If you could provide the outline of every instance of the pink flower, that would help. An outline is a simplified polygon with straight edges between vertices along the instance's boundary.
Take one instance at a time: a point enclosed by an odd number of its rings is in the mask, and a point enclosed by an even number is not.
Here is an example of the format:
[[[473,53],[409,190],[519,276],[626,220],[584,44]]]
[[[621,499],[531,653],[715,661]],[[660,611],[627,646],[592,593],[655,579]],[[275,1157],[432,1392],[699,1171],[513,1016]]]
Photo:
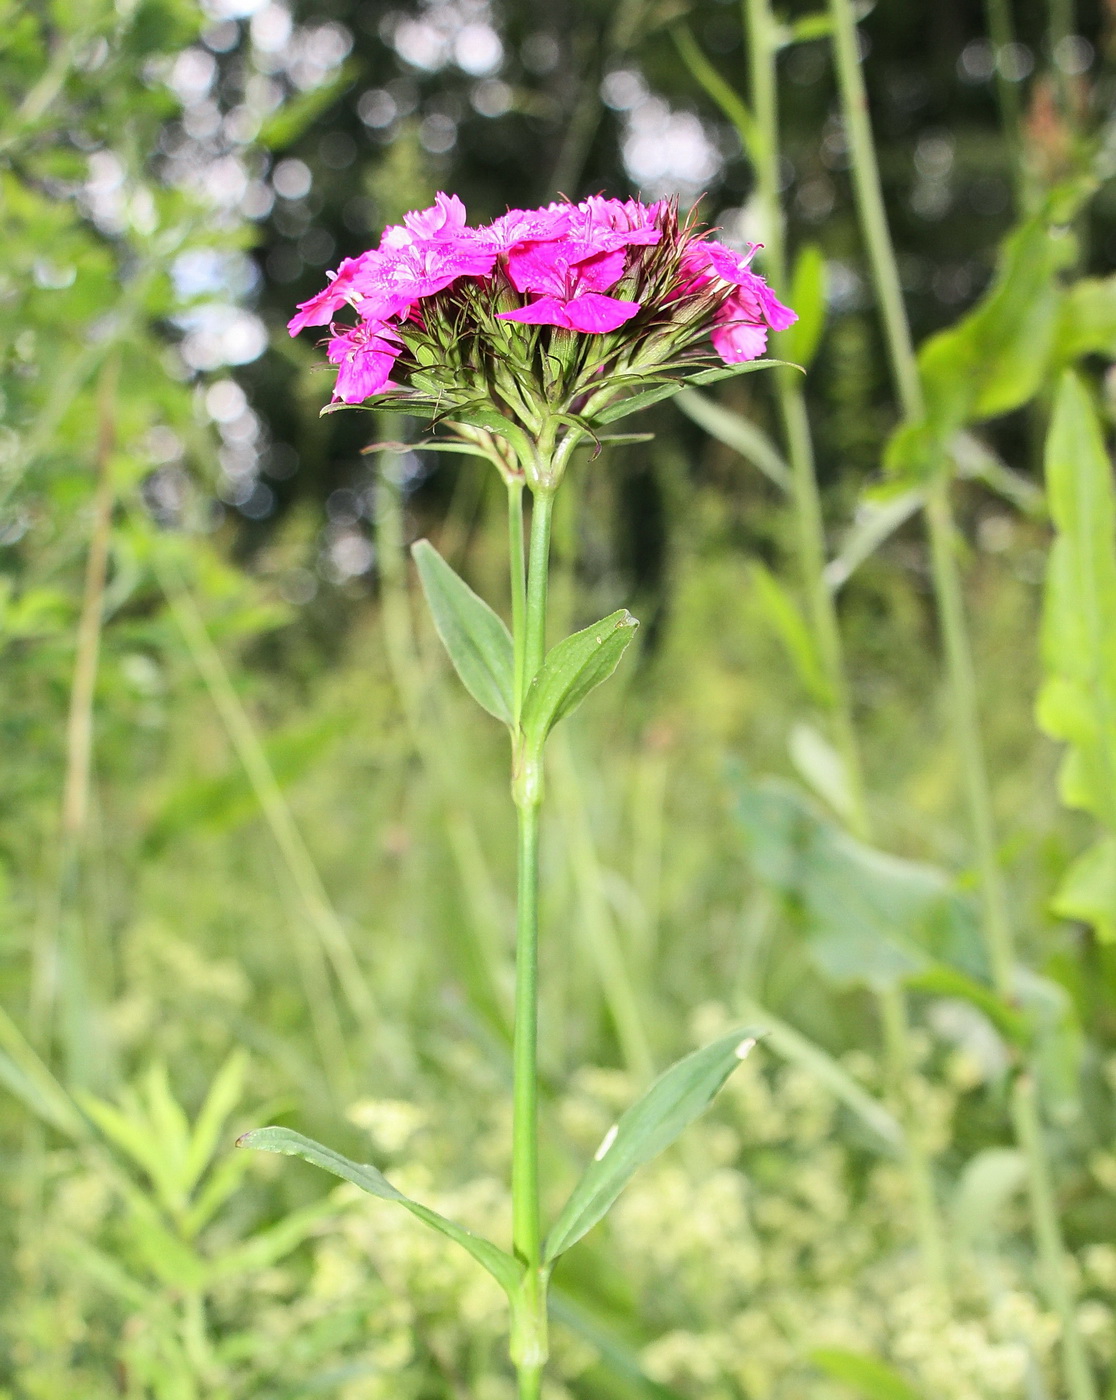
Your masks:
[[[367,254],[354,280],[349,298],[365,320],[379,321],[408,314],[418,301],[445,289],[462,276],[485,276],[491,272],[496,259],[495,250],[478,243],[449,240],[415,241],[397,248]]]
[[[573,206],[565,203],[554,203],[546,207],[533,210],[511,209],[499,217],[482,232],[497,250],[503,252],[508,251],[525,242],[551,241],[565,237],[569,233],[573,220]]]
[[[796,313],[777,299],[762,277],[752,271],[748,264],[759,245],[752,245],[743,257],[715,241],[695,240],[686,248],[681,260],[682,273],[690,278],[680,289],[678,295],[690,294],[719,280],[733,289],[715,315],[711,341],[725,363],[739,363],[759,357],[766,349],[768,328],[778,331],[785,330],[798,319]]]
[[[574,226],[579,237],[603,247],[642,246],[654,245],[661,241],[662,233],[655,223],[663,208],[660,202],[647,207],[637,200],[622,201],[591,196],[576,207],[577,214]]]
[[[544,294],[522,309],[499,313],[499,318],[529,324],[546,324],[593,333],[612,331],[638,313],[641,303],[600,295],[615,285],[624,274],[625,253],[622,247],[601,251],[591,243],[566,238],[548,242],[527,242],[516,246],[507,256],[508,277],[519,292]]]
[[[398,249],[417,242],[434,240],[455,241],[464,236],[477,238],[477,231],[466,228],[466,208],[457,196],[438,191],[435,204],[427,209],[406,214],[403,226],[392,226],[386,229],[381,239],[381,249]]]
[[[345,257],[336,272],[326,273],[331,280],[326,288],[305,302],[298,304],[298,314],[289,321],[288,330],[292,338],[306,327],[329,324],[336,312],[353,302],[357,280],[364,272],[368,261],[374,254],[366,253],[355,259]]]
[[[541,296],[522,309],[499,313],[499,318],[527,324],[551,325],[589,333],[605,333],[616,329],[634,316],[640,309],[640,304],[621,300],[594,292],[586,292],[567,300],[554,296]]]
[[[726,303],[716,314],[714,327],[711,333],[712,343],[722,360],[728,364],[750,361],[763,355],[767,344],[767,328],[761,323],[739,316],[730,304]]]
[[[327,353],[329,361],[339,367],[333,395],[333,401],[357,405],[387,387],[396,387],[390,384],[390,373],[402,346],[398,335],[386,325],[362,323],[354,327],[334,327]]]

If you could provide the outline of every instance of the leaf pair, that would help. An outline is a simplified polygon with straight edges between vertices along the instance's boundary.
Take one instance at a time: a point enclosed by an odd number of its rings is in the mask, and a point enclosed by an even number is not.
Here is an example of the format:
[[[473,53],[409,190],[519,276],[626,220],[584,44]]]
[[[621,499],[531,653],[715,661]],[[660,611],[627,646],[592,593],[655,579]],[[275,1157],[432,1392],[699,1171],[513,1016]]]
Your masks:
[[[510,728],[514,726],[516,712],[514,646],[510,631],[493,609],[468,586],[427,540],[419,540],[411,549],[438,634],[463,684],[479,705]],[[539,753],[549,732],[616,668],[639,623],[623,608],[591,627],[567,637],[550,651],[523,699],[520,723],[529,752]]]
[[[669,1146],[707,1107],[732,1072],[757,1042],[755,1033],[739,1029],[683,1058],[665,1072],[609,1131],[555,1223],[546,1241],[543,1262],[548,1268],[605,1216],[637,1169]],[[272,1126],[250,1131],[238,1139],[238,1146],[299,1157],[379,1198],[396,1201],[418,1218],[465,1249],[512,1296],[519,1288],[525,1271],[521,1262],[495,1245],[400,1192],[375,1167],[354,1162],[331,1149],[286,1128]]]

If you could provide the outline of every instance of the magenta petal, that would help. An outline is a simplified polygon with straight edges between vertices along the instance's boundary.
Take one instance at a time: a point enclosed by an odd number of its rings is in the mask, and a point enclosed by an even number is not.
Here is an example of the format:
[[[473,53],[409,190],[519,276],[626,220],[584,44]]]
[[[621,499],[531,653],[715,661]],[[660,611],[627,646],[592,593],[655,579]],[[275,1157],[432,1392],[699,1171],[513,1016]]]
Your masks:
[[[565,305],[559,298],[552,296],[542,296],[532,303],[520,309],[498,313],[497,318],[526,324],[551,325],[568,328]]]
[[[773,331],[781,331],[787,329],[799,319],[796,312],[779,301],[771,290],[765,285],[759,295],[765,319]]]
[[[767,341],[767,328],[761,324],[743,320],[730,320],[714,327],[711,338],[714,347],[724,362],[728,364],[747,362],[761,357],[766,349]]]
[[[532,240],[523,242],[511,250],[507,256],[507,270],[509,279],[517,291],[553,294],[563,294],[570,272],[570,261],[565,242],[558,240],[545,242]]]
[[[592,292],[586,292],[565,303],[566,325],[573,329],[590,333],[605,333],[616,329],[636,315],[641,303],[626,301]]]
[[[328,359],[339,368],[333,395],[334,400],[350,404],[358,404],[384,389],[388,384],[392,368],[401,348],[397,337],[388,327],[363,324],[341,330],[331,338],[327,351]]]
[[[626,252],[622,247],[611,251],[592,253],[589,257],[578,260],[576,265],[577,285],[577,292],[606,292],[623,276]]]

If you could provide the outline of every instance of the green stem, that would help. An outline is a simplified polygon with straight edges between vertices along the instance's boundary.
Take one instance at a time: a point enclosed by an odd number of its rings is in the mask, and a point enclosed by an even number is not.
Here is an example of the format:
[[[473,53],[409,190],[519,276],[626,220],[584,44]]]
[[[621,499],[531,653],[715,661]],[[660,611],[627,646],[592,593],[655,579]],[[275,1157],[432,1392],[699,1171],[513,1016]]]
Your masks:
[[[999,866],[991,793],[978,714],[972,652],[965,616],[947,479],[942,474],[927,492],[925,509],[931,545],[934,585],[944,645],[956,738],[965,772],[966,797],[979,871],[988,953],[997,992],[1009,1003],[1014,997],[1014,942],[1003,877]],[[892,371],[905,417],[922,417],[924,401],[884,206],[857,47],[855,20],[850,0],[829,0],[837,71],[862,231],[868,250]],[[1014,1132],[1027,1161],[1034,1240],[1052,1297],[1062,1299],[1062,1371],[1070,1400],[1095,1400],[1096,1388],[1077,1326],[1050,1172],[1029,1077],[1025,1075],[1025,1094],[1013,1104]]]
[[[912,1059],[906,997],[901,986],[895,985],[880,991],[878,998],[892,1079],[904,1132],[906,1160],[915,1214],[916,1231],[922,1260],[930,1286],[948,1308],[951,1295],[946,1240],[934,1187],[931,1158],[922,1141],[918,1109],[911,1096],[914,1070]]]
[[[927,494],[925,509],[930,536],[933,582],[948,672],[954,734],[959,751],[980,881],[985,930],[993,981],[998,994],[1010,1003],[1014,998],[1015,947],[1004,878],[999,862],[990,784],[979,722],[975,671],[965,615],[961,580],[956,557],[956,536],[946,479],[936,481]]]
[[[540,1392],[542,1367],[546,1358],[546,1270],[542,1267],[538,1166],[538,927],[539,819],[542,796],[541,754],[526,754],[516,730],[513,766],[513,791],[518,821],[516,972],[513,1052],[513,1113],[512,1180],[513,1248],[527,1268],[521,1291],[513,1301],[511,1350],[519,1377],[520,1400],[536,1400]],[[516,647],[523,652],[523,679],[517,695],[517,712],[521,710],[528,685],[541,667],[545,653],[548,580],[553,491],[538,488],[534,491],[529,564],[525,605],[518,619],[513,611]]]
[[[796,371],[780,371],[775,377],[791,473],[798,560],[813,633],[830,695],[831,723],[846,770],[853,802],[852,824],[857,835],[866,840],[870,828],[860,751],[855,732],[837,614],[832,593],[825,581],[826,545],[812,440],[804,395]],[[778,167],[779,135],[776,71],[778,29],[768,0],[744,0],[744,21],[749,43],[752,114],[756,137],[752,154],[763,230],[765,269],[777,293],[785,290],[788,280],[785,247],[785,222],[780,200]]]
[[[517,727],[526,686],[525,624],[526,620],[526,575],[523,506],[523,479],[508,479],[508,497],[509,550],[513,641],[514,647],[514,719]]]
[[[866,91],[859,56],[855,19],[851,0],[829,0],[835,59],[862,233],[866,243],[895,383],[903,412],[906,417],[920,417],[923,411],[923,394],[887,221],[868,112]]]
[[[1056,54],[1059,44],[1074,34],[1075,20],[1073,0],[1048,0],[1048,42],[1051,58],[1054,65],[1054,77],[1060,110],[1067,123],[1072,123],[1072,105],[1069,75],[1057,62]]]
[[[850,826],[859,839],[871,840],[871,822],[834,597],[825,580],[826,548],[823,517],[806,402],[798,374],[793,371],[777,372],[777,389],[791,475],[799,563],[815,643],[827,682],[831,726],[845,769],[851,801]],[[779,193],[778,168],[779,134],[777,78],[778,28],[768,0],[744,0],[744,21],[749,40],[751,103],[756,135],[752,152],[762,217],[767,272],[777,291],[786,287],[785,223]],[[929,1281],[943,1299],[949,1298],[945,1231],[934,1192],[931,1161],[922,1144],[910,1101],[911,1056],[906,1002],[899,987],[880,993],[880,1012],[904,1123],[906,1160],[920,1248]]]
[[[516,982],[513,1063],[513,1161],[512,1165],[513,1241],[516,1253],[530,1269],[538,1267],[541,1252],[539,1211],[537,1117],[538,885],[539,829],[539,802],[518,805],[518,852]]]
[[[1018,85],[1008,80],[999,64],[999,56],[1006,47],[1016,41],[1009,0],[986,0],[986,18],[996,64],[996,90],[1002,134],[1005,142],[1018,208],[1025,208],[1025,174],[1021,145],[1021,110]]]
[[[1059,1317],[1062,1328],[1063,1365],[1068,1393],[1075,1400],[1091,1400],[1096,1394],[1095,1382],[1082,1338],[1077,1325],[1075,1299],[1065,1268],[1065,1255],[1058,1215],[1056,1196],[1042,1139],[1042,1130],[1034,1081],[1029,1072],[1017,1076],[1012,1095],[1012,1119],[1018,1141],[1023,1146],[1027,1163],[1029,1196],[1043,1284],[1049,1302]]]

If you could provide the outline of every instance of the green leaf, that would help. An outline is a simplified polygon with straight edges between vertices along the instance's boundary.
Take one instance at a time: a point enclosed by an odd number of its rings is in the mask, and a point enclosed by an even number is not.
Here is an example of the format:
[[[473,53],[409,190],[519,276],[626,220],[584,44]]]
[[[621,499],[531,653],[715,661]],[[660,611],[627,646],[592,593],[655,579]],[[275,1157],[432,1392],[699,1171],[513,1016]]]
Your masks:
[[[612,403],[591,415],[593,424],[607,424],[676,394],[689,385],[704,385],[717,382],[722,379],[774,367],[798,368],[787,361],[764,359],[735,365],[715,367],[690,374],[683,378],[671,380]]]
[[[1001,1218],[1004,1207],[1027,1181],[1026,1160],[1021,1152],[1015,1148],[993,1147],[978,1152],[965,1164],[954,1192],[951,1211],[954,1229],[965,1244],[978,1245],[992,1243],[1002,1225]]]
[[[358,70],[356,63],[346,63],[330,82],[314,88],[286,102],[263,123],[258,138],[259,143],[268,150],[276,151],[286,149],[331,106],[352,81]]]
[[[510,1295],[518,1287],[524,1270],[518,1261],[493,1244],[401,1193],[374,1166],[355,1163],[329,1148],[288,1129],[270,1126],[247,1132],[236,1141],[239,1147],[299,1157],[381,1199],[396,1201],[417,1218],[460,1245],[490,1273]]]
[[[1116,360],[1116,275],[1101,279],[1079,279],[1064,291],[1055,340],[1055,355],[1060,362],[1066,363],[1090,354],[1097,354]]]
[[[848,1385],[868,1400],[923,1400],[921,1394],[890,1366],[874,1357],[838,1348],[826,1348],[810,1351],[810,1360],[828,1375]]]
[[[566,638],[550,650],[540,671],[530,684],[523,707],[522,725],[529,750],[538,753],[546,737],[558,722],[576,708],[589,693],[613,673],[639,625],[637,620],[625,609],[620,609],[597,623]]]
[[[806,244],[799,253],[792,276],[789,300],[799,318],[784,334],[780,342],[780,348],[788,359],[808,369],[817,351],[825,327],[826,311],[826,264],[820,248],[814,244]]]
[[[789,491],[791,482],[790,469],[773,442],[762,430],[748,419],[692,388],[687,388],[677,395],[676,403],[683,413],[712,436],[731,448],[756,467],[783,490]]]
[[[728,82],[706,56],[686,24],[678,23],[669,31],[680,56],[692,75],[736,128],[745,150],[754,158],[760,150],[761,137],[754,116],[733,85]]]
[[[193,1127],[183,1169],[183,1188],[191,1192],[214,1158],[226,1121],[241,1100],[248,1061],[245,1052],[236,1049],[228,1058],[215,1077]]]
[[[851,824],[856,814],[856,804],[846,764],[841,755],[825,737],[813,726],[800,722],[793,725],[788,740],[789,756],[800,776],[846,824]]]
[[[943,962],[978,976],[984,969],[971,963],[978,945],[973,907],[957,894],[948,875],[929,865],[901,859],[861,843],[819,812],[794,786],[777,780],[742,784],[736,809],[758,878],[783,896],[802,929],[815,964],[825,977],[837,985],[865,985],[878,989],[894,985]]]
[[[901,1125],[886,1107],[859,1084],[842,1064],[827,1051],[757,1002],[743,1004],[742,1009],[764,1026],[764,1045],[787,1061],[804,1069],[839,1100],[878,1138],[886,1151],[899,1157],[904,1151],[904,1134]]]
[[[1017,1046],[1026,1046],[1031,1038],[1032,1026],[1026,1014],[1002,1001],[993,988],[956,968],[941,963],[917,973],[906,979],[907,988],[933,996],[953,998],[966,1001],[983,1013],[1003,1036]]]
[[[1116,836],[1105,836],[1098,840],[1073,862],[1063,877],[1050,903],[1051,911],[1062,918],[1078,920],[1093,926],[1099,938],[1106,943],[1116,941]]]
[[[1045,732],[1069,745],[1069,755],[1062,774],[1062,796],[1067,805],[1086,808],[1116,834],[1116,498],[1110,461],[1090,397],[1078,378],[1067,370],[1060,383],[1046,446],[1045,467],[1048,502],[1057,537],[1050,552],[1045,592],[1041,650],[1045,677],[1038,701],[1038,723]]]
[[[544,1262],[552,1263],[602,1219],[638,1168],[663,1151],[705,1110],[732,1072],[756,1043],[756,1033],[740,1029],[683,1058],[657,1079],[642,1097],[610,1129],[551,1230],[545,1245]]]
[[[832,703],[832,695],[812,632],[795,601],[774,575],[758,561],[751,561],[749,572],[759,601],[774,631],[783,645],[804,687],[815,702],[826,707]]]
[[[824,579],[833,593],[840,589],[858,567],[868,558],[921,507],[925,492],[920,488],[895,493],[894,489],[882,499],[869,496],[858,505],[856,522],[846,535],[838,553],[824,568]]]
[[[471,695],[485,710],[508,725],[512,724],[514,673],[513,644],[510,633],[502,620],[456,573],[426,539],[415,542],[411,550],[437,631],[461,680]]]
[[[1054,191],[1043,207],[1006,240],[994,284],[973,310],[957,324],[929,338],[919,349],[918,361],[926,407],[924,417],[901,425],[886,447],[885,465],[890,473],[913,481],[923,481],[948,468],[950,443],[959,430],[971,423],[1007,412],[1029,401],[1044,381],[1054,345],[1061,299],[1057,275],[1073,254],[1073,240],[1064,233],[1066,190]]]

